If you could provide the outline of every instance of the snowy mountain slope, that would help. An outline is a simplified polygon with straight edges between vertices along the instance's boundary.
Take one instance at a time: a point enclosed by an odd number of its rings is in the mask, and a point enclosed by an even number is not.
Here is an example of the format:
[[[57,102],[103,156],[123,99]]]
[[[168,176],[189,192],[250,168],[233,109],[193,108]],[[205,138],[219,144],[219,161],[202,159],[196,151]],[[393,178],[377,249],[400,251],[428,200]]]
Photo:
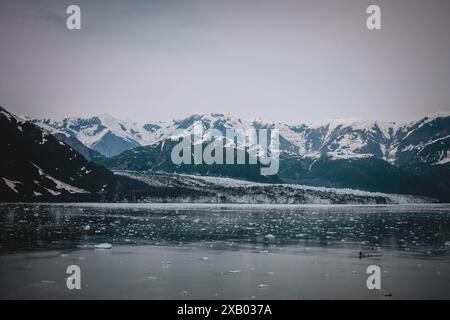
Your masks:
[[[74,137],[86,146],[106,156],[113,156],[125,151],[141,145],[148,145],[154,143],[152,132],[158,128],[157,126],[142,126],[132,121],[120,120],[105,114],[89,118],[66,118],[60,121],[45,119],[38,119],[32,120],[32,123],[39,126],[53,134],[63,134],[67,137]]]
[[[102,154],[88,147],[82,143],[76,138],[72,136],[67,136],[64,134],[60,133],[56,133],[52,135],[57,138],[60,141],[66,144],[82,155],[86,160],[98,163],[103,159],[106,157],[102,155]]]
[[[393,163],[399,166],[406,167],[411,167],[414,169],[422,164],[435,165],[443,164],[449,162],[450,140],[450,114],[444,113],[438,113],[424,118],[418,121],[402,125],[396,133],[390,150],[393,156]]]
[[[300,185],[259,183],[229,178],[180,174],[173,174],[157,172],[114,171],[116,175],[133,179],[153,187],[189,188],[195,191],[188,196],[171,197],[170,201],[181,202],[187,201],[192,202],[245,203],[251,204],[256,203],[285,204],[383,204],[406,203],[423,203],[436,201],[430,198],[405,195],[401,195],[367,192],[356,190],[312,187]],[[163,198],[148,197],[144,195],[138,201],[159,201],[168,200]],[[203,196],[205,191],[209,193],[207,197]],[[196,198],[195,194],[201,195]]]
[[[182,129],[191,133],[195,122],[201,122],[205,130],[212,128],[218,129],[224,134],[227,128],[244,130],[264,128],[271,129],[278,129],[280,133],[280,149],[283,154],[314,158],[325,156],[335,159],[349,159],[375,157],[402,167],[413,163],[441,164],[450,161],[450,113],[440,113],[417,120],[401,123],[374,121],[369,121],[361,119],[346,119],[328,120],[315,123],[292,126],[280,123],[269,122],[258,119],[244,120],[221,114],[195,114],[184,119],[141,125],[135,122],[121,120],[105,115],[85,119],[79,118],[70,118],[59,121],[54,121],[47,119],[33,120],[34,123],[54,133],[63,133],[68,136],[75,137],[88,147],[101,153],[106,156],[113,156],[122,152],[138,146],[152,145],[171,138],[176,130]]]

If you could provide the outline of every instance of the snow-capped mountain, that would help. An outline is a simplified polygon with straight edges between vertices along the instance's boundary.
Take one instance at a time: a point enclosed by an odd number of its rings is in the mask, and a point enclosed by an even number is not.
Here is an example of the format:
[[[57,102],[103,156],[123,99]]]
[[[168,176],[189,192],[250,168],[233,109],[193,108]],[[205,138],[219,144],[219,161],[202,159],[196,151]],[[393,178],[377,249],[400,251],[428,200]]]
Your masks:
[[[139,146],[152,144],[154,142],[152,133],[159,128],[157,125],[141,125],[132,121],[120,120],[105,114],[88,118],[66,118],[62,120],[40,119],[32,120],[33,123],[54,134],[62,134],[68,137],[75,138],[86,146],[108,157],[116,155],[126,150]]]
[[[392,164],[400,166],[415,165],[423,163],[430,165],[450,163],[450,113],[440,113],[417,120],[401,123],[374,121],[369,121],[361,119],[346,119],[328,120],[310,124],[290,125],[257,119],[245,120],[222,114],[195,114],[186,118],[169,122],[148,123],[143,125],[132,121],[120,120],[107,115],[102,115],[86,119],[80,118],[69,118],[58,121],[46,119],[33,120],[34,123],[55,134],[57,133],[76,138],[86,146],[108,157],[116,155],[122,152],[139,146],[154,145],[170,138],[177,129],[192,131],[195,122],[201,121],[204,129],[215,128],[225,133],[225,129],[257,129],[261,128],[278,129],[280,133],[280,148],[283,155],[298,156],[305,158],[317,158],[324,156],[334,159],[349,159],[373,157],[387,161]]]
[[[46,119],[29,121],[15,116],[1,108],[0,119],[2,123],[1,147],[4,152],[0,186],[3,195],[32,197],[40,195],[67,194],[82,194],[86,192],[101,192],[107,185],[117,199],[132,200],[139,195],[165,196],[183,191],[190,196],[198,191],[172,188],[152,186],[151,190],[134,179],[122,176],[113,177],[112,173],[96,164],[102,165],[111,170],[132,170],[143,173],[187,174],[205,177],[242,179],[259,183],[307,185],[315,187],[346,188],[377,192],[415,195],[450,201],[450,163],[449,159],[450,119],[449,114],[438,114],[415,121],[400,123],[392,123],[354,119],[324,121],[312,124],[295,126],[265,121],[260,119],[244,120],[221,114],[196,114],[184,119],[143,125],[130,121],[124,121],[103,115],[86,119],[73,118],[56,121]],[[213,128],[225,134],[225,129],[277,129],[280,133],[280,165],[278,174],[267,179],[261,176],[257,166],[248,165],[175,165],[171,160],[171,150],[177,142],[168,140],[180,129],[190,133],[199,121],[205,130]],[[281,187],[279,198],[287,191]]]
[[[450,162],[450,113],[438,113],[419,120],[403,124],[399,127],[390,146],[389,152],[392,156],[392,162],[397,165],[403,167],[410,167],[414,170],[414,166],[420,167],[422,164],[433,165],[442,165]]]

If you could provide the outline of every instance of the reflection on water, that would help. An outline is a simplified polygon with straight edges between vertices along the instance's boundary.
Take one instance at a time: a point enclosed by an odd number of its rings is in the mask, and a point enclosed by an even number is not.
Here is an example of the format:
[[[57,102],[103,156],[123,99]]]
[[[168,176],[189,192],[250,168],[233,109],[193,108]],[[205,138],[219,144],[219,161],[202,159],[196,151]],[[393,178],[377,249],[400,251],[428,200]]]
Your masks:
[[[423,252],[430,254],[446,254],[445,243],[450,240],[450,206],[443,205],[395,206],[290,206],[266,207],[262,206],[170,205],[111,205],[53,204],[2,204],[0,208],[0,251],[44,249],[65,249],[105,242],[115,245],[124,244],[174,245],[203,242],[213,243],[215,247],[234,249],[242,247],[267,246],[286,246],[293,245],[331,247],[341,246],[368,249],[387,248]]]

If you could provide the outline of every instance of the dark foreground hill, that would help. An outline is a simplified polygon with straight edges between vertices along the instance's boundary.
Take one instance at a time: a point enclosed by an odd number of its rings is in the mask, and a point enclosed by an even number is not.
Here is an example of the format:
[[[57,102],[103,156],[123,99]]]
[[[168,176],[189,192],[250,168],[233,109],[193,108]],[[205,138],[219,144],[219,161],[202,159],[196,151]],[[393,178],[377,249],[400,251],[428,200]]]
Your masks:
[[[52,135],[29,122],[19,118],[0,107],[0,150],[2,150],[0,160],[0,201],[17,201],[59,199],[98,199],[114,191],[116,186],[116,179],[110,171],[99,165],[88,161],[80,154],[64,143],[58,140]]]

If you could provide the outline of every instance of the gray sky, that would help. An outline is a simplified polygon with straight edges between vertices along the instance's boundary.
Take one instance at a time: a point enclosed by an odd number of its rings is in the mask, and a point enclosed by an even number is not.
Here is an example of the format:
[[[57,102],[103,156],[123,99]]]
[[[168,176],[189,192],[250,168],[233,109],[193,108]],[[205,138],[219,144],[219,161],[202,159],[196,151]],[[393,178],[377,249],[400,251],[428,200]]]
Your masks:
[[[257,117],[294,124],[332,118],[357,117],[386,120],[398,120],[416,118],[439,110],[450,111],[450,1],[446,0],[241,0],[126,0],[91,0],[87,1],[65,0],[0,0],[0,104],[14,113],[40,117],[88,116],[101,113],[146,122],[179,118],[198,112],[219,112],[245,118]],[[66,6],[77,3],[82,9],[82,31],[66,30]],[[370,31],[366,28],[366,9],[369,4],[379,4],[382,11],[382,30]]]

